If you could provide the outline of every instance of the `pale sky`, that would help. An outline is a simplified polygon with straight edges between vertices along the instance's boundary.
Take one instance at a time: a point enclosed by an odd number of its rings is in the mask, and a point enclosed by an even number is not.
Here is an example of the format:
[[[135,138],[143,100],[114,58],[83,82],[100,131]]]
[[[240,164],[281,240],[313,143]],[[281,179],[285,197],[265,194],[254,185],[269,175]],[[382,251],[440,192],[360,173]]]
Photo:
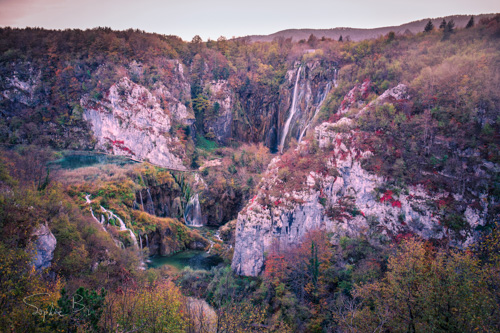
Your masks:
[[[228,38],[258,34],[270,34],[281,30],[293,28],[306,28],[325,29],[339,27],[370,28],[397,25],[420,19],[462,14],[500,13],[500,0],[417,0],[413,1],[399,0],[257,0],[248,1],[226,0],[28,0],[0,0],[0,26],[23,27],[40,27],[52,29],[78,28],[83,29],[104,26],[119,30],[131,28],[171,35],[176,35],[188,41],[195,35],[200,35],[204,40],[217,38],[222,35]]]

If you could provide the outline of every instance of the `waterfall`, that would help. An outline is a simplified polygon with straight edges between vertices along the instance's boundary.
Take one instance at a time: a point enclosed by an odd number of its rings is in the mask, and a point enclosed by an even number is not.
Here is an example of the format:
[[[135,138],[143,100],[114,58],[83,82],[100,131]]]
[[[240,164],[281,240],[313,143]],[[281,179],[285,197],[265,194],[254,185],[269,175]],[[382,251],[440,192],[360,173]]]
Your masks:
[[[141,251],[143,250],[142,239],[140,231],[139,233],[139,244]]]
[[[85,196],[86,202],[89,206],[90,211],[93,218],[93,219],[101,225],[102,229],[106,231],[105,227],[104,226],[103,216],[101,216],[101,221],[95,216],[91,205],[90,194],[88,194]]]
[[[91,214],[95,221],[96,221],[102,226],[103,230],[107,231],[105,227],[104,227],[106,220],[106,215],[108,221],[112,219],[114,219],[119,222],[119,227],[120,231],[129,231],[130,235],[131,238],[135,247],[138,248],[138,244],[137,239],[135,235],[132,231],[133,230],[128,229],[122,219],[111,211],[110,210],[106,210],[104,207],[100,206],[101,212],[104,213],[100,215],[100,220],[96,217],[94,213],[91,205],[90,194],[88,194],[84,197],[88,205],[89,203],[89,207]]]
[[[289,129],[289,127],[296,110],[296,106],[298,89],[299,84],[300,74],[302,68],[303,67],[299,66],[297,73],[293,94],[292,105],[290,109],[290,113],[288,118],[283,129],[280,146],[280,153],[283,153],[284,146],[285,142]]]
[[[220,230],[217,230],[215,234],[214,235],[215,238],[222,243],[223,243],[223,241],[220,236]],[[207,254],[210,254],[210,252],[213,247],[215,243],[212,239],[209,239],[210,244],[210,248],[208,249]]]
[[[102,213],[103,212],[108,214],[108,220],[113,219],[119,222],[119,227],[120,231],[128,231],[135,247],[138,248],[138,242],[136,237],[134,233],[128,228],[126,226],[122,219],[111,211],[110,210],[106,210],[105,208],[101,206]]]
[[[320,97],[320,101],[317,106],[314,114],[312,118],[309,120],[307,124],[302,131],[299,137],[298,143],[300,144],[301,141],[307,129],[320,111],[321,107],[326,99],[327,96],[330,91],[331,87],[331,83],[329,82],[328,82],[323,93],[322,93]],[[334,81],[334,86],[335,84],[335,79]]]
[[[144,206],[142,194],[142,190],[139,191],[140,197],[142,210],[144,211]]]
[[[196,227],[203,226],[202,222],[201,207],[199,200],[199,195],[197,194],[193,196],[192,196],[187,204],[184,212],[184,216],[185,224],[191,226]]]
[[[148,235],[146,232],[145,236],[146,240],[146,245],[149,249],[149,244]]]
[[[154,203],[153,202],[152,195],[151,197],[149,186],[147,189],[147,194],[148,196],[146,204],[146,212],[150,214],[151,215],[155,215]]]
[[[338,73],[339,69],[337,68],[335,68],[334,73],[334,79],[333,81],[335,89],[337,86],[338,88],[338,81],[337,83]]]

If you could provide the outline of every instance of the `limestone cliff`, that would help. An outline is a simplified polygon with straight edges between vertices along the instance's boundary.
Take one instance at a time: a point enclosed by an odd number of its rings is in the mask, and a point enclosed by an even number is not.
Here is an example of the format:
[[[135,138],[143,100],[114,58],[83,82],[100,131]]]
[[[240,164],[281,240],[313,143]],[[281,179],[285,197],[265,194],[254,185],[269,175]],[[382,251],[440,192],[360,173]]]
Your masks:
[[[209,137],[213,137],[218,143],[222,144],[227,143],[228,139],[231,138],[232,132],[233,110],[235,101],[234,94],[227,80],[220,80],[216,81],[212,81],[208,86],[210,98],[210,102],[214,105],[211,115],[205,114],[204,130],[208,135]]]
[[[32,236],[35,237],[34,243],[35,247],[35,254],[33,263],[36,270],[42,270],[46,268],[50,267],[54,252],[57,242],[55,237],[47,225],[43,224],[33,231]]]
[[[178,101],[174,103],[170,103],[171,107],[164,109],[160,103],[171,98],[165,86],[158,84],[154,94],[144,87],[132,82],[129,78],[124,77],[110,88],[106,96],[101,100],[94,100],[87,96],[81,99],[81,104],[84,109],[84,119],[90,123],[92,130],[97,141],[96,148],[117,155],[124,155],[139,160],[146,160],[158,165],[178,169],[185,169],[182,160],[184,153],[183,147],[178,139],[170,133],[173,118],[181,122],[190,123],[192,118],[185,106]],[[160,99],[163,95],[166,99]]]
[[[314,129],[314,141],[301,144],[296,151],[291,151],[273,160],[258,187],[259,192],[238,215],[235,248],[232,267],[235,272],[242,275],[255,276],[260,274],[264,266],[266,252],[270,250],[272,242],[278,242],[283,248],[298,245],[307,232],[317,229],[330,233],[332,242],[337,243],[342,236],[354,237],[363,234],[376,235],[387,240],[409,233],[425,238],[445,239],[461,247],[472,241],[476,227],[486,222],[488,201],[482,194],[477,194],[477,200],[466,199],[460,194],[441,191],[431,191],[419,184],[400,188],[384,178],[366,171],[361,164],[373,154],[364,145],[371,134],[358,130],[355,109],[349,118],[345,117],[333,123],[325,122]],[[462,215],[456,218],[463,224],[458,231],[444,225],[441,207],[453,201],[464,207]],[[373,106],[407,98],[407,87],[399,85],[383,94],[375,101],[363,108],[358,112],[370,112]]]

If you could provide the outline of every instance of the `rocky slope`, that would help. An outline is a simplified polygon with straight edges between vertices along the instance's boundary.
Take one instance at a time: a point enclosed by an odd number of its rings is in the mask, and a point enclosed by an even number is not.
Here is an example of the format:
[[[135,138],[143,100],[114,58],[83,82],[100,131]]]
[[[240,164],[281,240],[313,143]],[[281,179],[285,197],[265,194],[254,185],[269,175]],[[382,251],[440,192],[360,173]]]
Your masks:
[[[460,194],[441,191],[432,191],[419,184],[400,187],[386,179],[366,171],[362,166],[364,161],[374,154],[362,144],[368,141],[370,134],[359,130],[356,120],[360,114],[373,111],[375,106],[408,98],[407,86],[399,85],[387,91],[374,101],[363,108],[350,110],[345,104],[340,111],[350,115],[335,122],[325,122],[315,128],[313,139],[300,145],[297,151],[290,151],[272,161],[259,187],[259,191],[238,216],[236,231],[236,241],[232,267],[235,272],[242,275],[255,276],[262,272],[266,254],[270,249],[273,242],[277,242],[283,247],[295,247],[309,231],[320,229],[330,234],[332,242],[336,243],[344,236],[353,237],[366,234],[388,240],[410,233],[426,239],[446,239],[457,246],[465,246],[473,240],[474,228],[485,223],[488,210],[488,198],[477,192],[475,200],[467,199]],[[460,203],[463,208],[462,215],[454,217],[456,225],[445,224],[442,208],[451,202]],[[350,103],[361,106],[356,99]],[[345,100],[350,100],[349,93]]]

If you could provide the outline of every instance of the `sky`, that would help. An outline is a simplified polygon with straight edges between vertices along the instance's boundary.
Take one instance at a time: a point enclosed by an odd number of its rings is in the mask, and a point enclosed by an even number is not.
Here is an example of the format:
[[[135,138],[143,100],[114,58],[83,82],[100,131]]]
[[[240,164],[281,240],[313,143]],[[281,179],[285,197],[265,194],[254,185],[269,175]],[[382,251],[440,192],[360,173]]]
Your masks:
[[[500,0],[362,0],[243,0],[68,0],[0,0],[0,26],[23,27],[41,27],[51,29],[110,27],[118,31],[132,28],[169,35],[176,35],[189,42],[197,34],[204,40],[217,39],[220,35],[228,38],[260,34],[270,34],[284,29],[299,28],[325,29],[338,27],[371,28],[397,25],[425,18],[433,18],[458,14],[500,13]]]

